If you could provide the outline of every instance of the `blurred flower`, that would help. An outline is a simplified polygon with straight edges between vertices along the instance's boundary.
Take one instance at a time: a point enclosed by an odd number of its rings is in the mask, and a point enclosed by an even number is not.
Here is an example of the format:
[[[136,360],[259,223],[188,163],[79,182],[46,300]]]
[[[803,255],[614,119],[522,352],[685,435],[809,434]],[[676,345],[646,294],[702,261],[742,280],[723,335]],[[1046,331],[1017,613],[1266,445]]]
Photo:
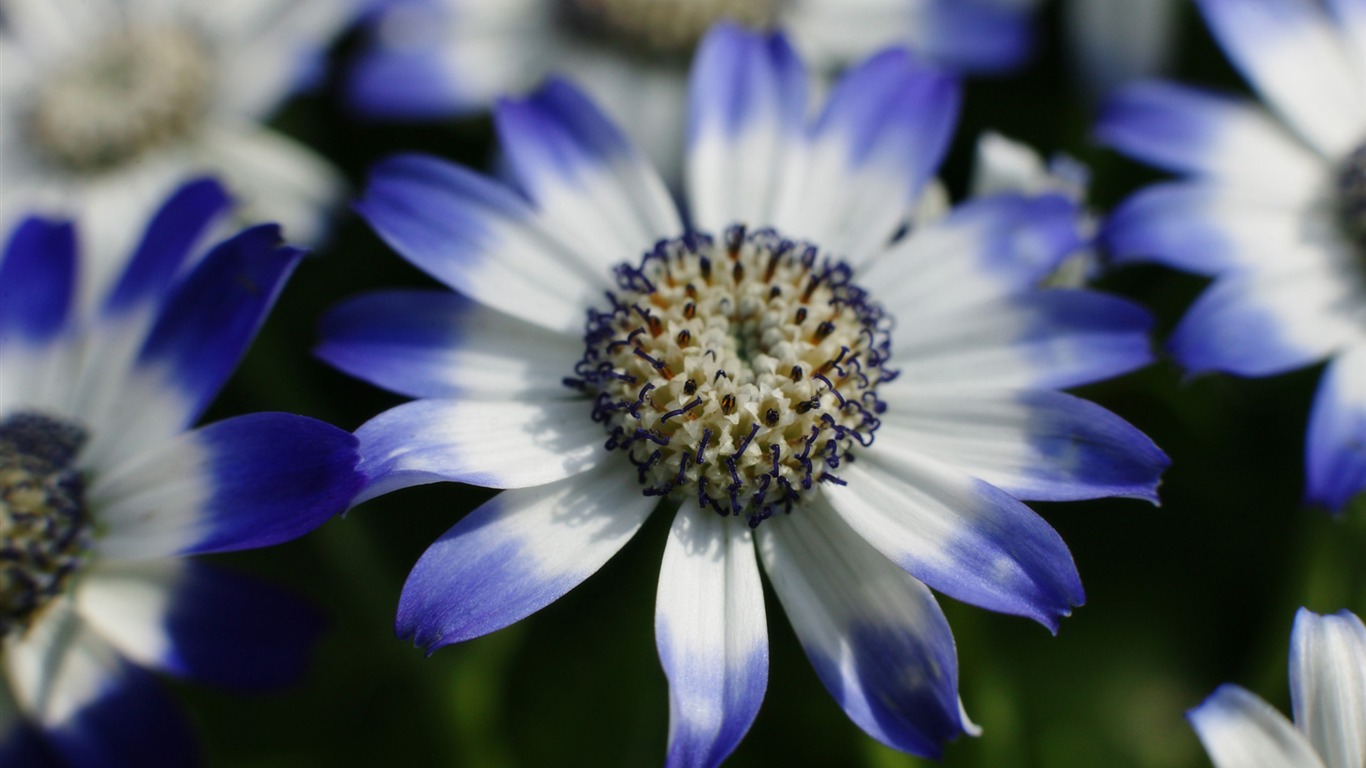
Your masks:
[[[1074,71],[1092,96],[1102,96],[1119,86],[1142,78],[1165,74],[1171,66],[1180,27],[1180,14],[1183,4],[1175,0],[1065,0],[1063,7],[1067,41],[1075,62]]]
[[[1029,51],[1028,13],[1017,0],[505,0],[382,0],[371,52],[354,73],[351,90],[355,105],[369,115],[402,118],[429,118],[485,109],[499,94],[526,92],[552,72],[564,73],[580,83],[637,142],[671,182],[677,180],[685,110],[686,67],[697,40],[712,23],[726,18],[759,27],[779,24],[790,29],[798,47],[819,71],[830,72],[887,45],[908,44],[930,59],[966,71],[998,71],[1019,65]]]
[[[1358,617],[1345,610],[1331,616],[1322,616],[1301,608],[1297,614],[1291,638],[1289,674],[1294,720],[1293,724],[1259,697],[1236,685],[1222,685],[1204,703],[1189,712],[1187,716],[1217,768],[1359,768],[1366,764],[1366,627]]]
[[[183,187],[156,213],[123,274],[95,312],[82,312],[74,299],[83,263],[72,224],[30,217],[14,231],[0,266],[0,765],[188,765],[195,747],[182,715],[144,668],[240,687],[270,686],[299,675],[321,624],[309,607],[252,580],[180,559],[184,555],[271,545],[302,535],[344,509],[361,484],[355,437],[321,422],[289,414],[263,413],[230,418],[188,432],[232,371],[302,252],[281,244],[278,226],[261,224],[220,243],[191,266],[192,248],[210,222],[226,210],[228,197],[214,181],[199,181]]]
[[[327,210],[340,194],[341,178],[315,153],[260,124],[317,66],[324,47],[353,14],[354,0],[255,0],[251,2],[215,2],[211,0],[0,0],[0,179],[0,226],[5,231],[34,209],[77,221],[86,237],[85,289],[98,291],[121,266],[115,259],[130,250],[140,224],[187,175],[218,172],[245,207],[243,220],[280,220],[292,241],[310,243],[322,234]]]
[[[319,356],[356,376],[419,399],[381,414],[358,430],[371,497],[413,484],[449,480],[507,489],[460,521],[422,556],[404,586],[397,632],[430,650],[500,629],[551,603],[601,567],[662,503],[673,519],[658,586],[656,636],[671,691],[669,765],[716,765],[736,747],[757,712],[767,681],[768,647],[760,559],[819,677],[855,723],[884,744],[921,755],[939,755],[944,741],[975,730],[959,706],[954,638],[929,588],[992,610],[1027,616],[1052,629],[1084,596],[1070,553],[1056,531],[1016,498],[1061,500],[1123,495],[1152,500],[1166,458],[1147,438],[1112,413],[1056,389],[1102,379],[1148,363],[1147,312],[1122,300],[1084,291],[1038,290],[1036,284],[1074,244],[1076,207],[1060,195],[982,197],[891,244],[907,210],[938,167],[957,118],[957,81],[894,49],[859,64],[834,88],[821,116],[808,125],[806,73],[787,41],[723,24],[701,42],[692,78],[687,229],[660,178],[617,128],[574,87],[556,80],[525,100],[501,101],[494,118],[520,192],[432,157],[399,156],[377,166],[358,209],[390,246],[459,293],[405,290],[363,295],[325,317]]]
[[[1268,376],[1329,359],[1310,418],[1306,453],[1308,501],[1339,510],[1366,487],[1366,142],[1366,1],[1331,0],[1326,9],[1314,0],[1202,0],[1200,6],[1218,41],[1273,111],[1243,100],[1164,83],[1139,83],[1120,92],[1107,108],[1097,128],[1099,138],[1129,155],[1192,177],[1142,190],[1113,213],[1102,236],[1116,260],[1149,260],[1216,277],[1173,334],[1169,349],[1184,366],[1197,373],[1214,370],[1249,376]]]

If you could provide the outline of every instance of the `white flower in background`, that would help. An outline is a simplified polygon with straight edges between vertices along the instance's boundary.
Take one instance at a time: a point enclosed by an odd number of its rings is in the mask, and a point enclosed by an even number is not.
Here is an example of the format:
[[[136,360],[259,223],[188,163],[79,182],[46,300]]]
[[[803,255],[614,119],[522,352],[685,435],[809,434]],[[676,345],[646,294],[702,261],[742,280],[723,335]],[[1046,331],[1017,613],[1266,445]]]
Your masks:
[[[243,219],[281,221],[290,240],[309,244],[322,234],[326,213],[341,191],[341,178],[320,156],[261,124],[317,64],[330,39],[354,16],[355,0],[0,0],[0,228],[7,230],[21,216],[35,210],[79,220],[90,272],[84,289],[95,292],[117,268],[116,258],[128,252],[140,226],[163,198],[189,176],[212,172],[222,176],[242,205]]]
[[[1327,617],[1300,608],[1292,630],[1289,667],[1293,724],[1261,698],[1237,685],[1224,684],[1203,703],[1188,713],[1188,718],[1217,768],[1363,768],[1366,764],[1366,627],[1358,617],[1345,610]]]
[[[386,0],[375,25],[373,47],[354,74],[351,87],[354,104],[368,115],[398,118],[430,118],[486,109],[501,94],[526,92],[553,72],[566,74],[579,83],[620,123],[671,181],[679,178],[687,63],[697,40],[712,23],[724,18],[760,27],[780,24],[790,31],[798,48],[817,71],[828,72],[890,44],[907,44],[926,58],[959,70],[992,71],[1014,67],[1026,57],[1030,42],[1027,10],[1014,0]]]

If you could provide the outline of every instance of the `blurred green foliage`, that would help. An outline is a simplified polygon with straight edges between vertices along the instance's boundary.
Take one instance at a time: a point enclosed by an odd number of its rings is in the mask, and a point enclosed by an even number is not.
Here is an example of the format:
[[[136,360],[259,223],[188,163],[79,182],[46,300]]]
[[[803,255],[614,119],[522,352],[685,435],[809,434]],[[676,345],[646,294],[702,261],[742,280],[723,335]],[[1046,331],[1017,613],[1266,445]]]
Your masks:
[[[1300,505],[1303,434],[1320,368],[1257,381],[1215,376],[1190,380],[1165,360],[1144,371],[1081,392],[1146,430],[1173,458],[1159,508],[1127,500],[1037,506],[1070,545],[1087,590],[1088,603],[1064,622],[1057,638],[1030,622],[943,600],[958,642],[963,700],[985,735],[950,745],[941,764],[948,767],[1001,766],[1168,768],[1209,765],[1183,714],[1224,681],[1239,682],[1288,713],[1286,662],[1294,609],[1366,611],[1366,499],[1338,519]],[[668,523],[659,515],[602,571],[554,605],[511,628],[428,656],[393,636],[392,623],[402,579],[427,545],[490,494],[486,490],[443,484],[402,491],[366,504],[301,540],[271,550],[214,557],[215,561],[267,576],[309,596],[331,616],[331,627],[305,680],[285,691],[261,697],[174,683],[202,734],[210,766],[263,767],[425,765],[482,768],[659,765],[666,745],[667,693],[652,637],[654,587]],[[352,429],[400,399],[336,373],[310,356],[318,316],[337,300],[377,287],[433,284],[391,252],[349,211],[341,210],[331,241],[300,267],[260,338],[210,417],[257,410],[294,410]],[[1094,203],[1103,211],[1155,174],[1087,143],[1093,107],[1080,98],[1058,45],[1055,8],[1042,19],[1040,52],[1028,70],[1009,78],[969,81],[963,119],[944,174],[961,195],[976,134],[991,127],[1046,151],[1066,151],[1091,165]],[[851,725],[819,684],[770,592],[771,671],[767,697],[756,723],[727,766],[862,766],[884,768],[930,764],[883,748]],[[484,168],[493,143],[486,118],[418,126],[365,123],[342,108],[336,74],[327,90],[293,101],[276,122],[335,160],[359,190],[369,163],[392,152],[418,149]],[[1204,281],[1143,266],[1109,275],[1102,287],[1136,298],[1158,314],[1160,343]],[[1190,11],[1178,77],[1238,91],[1244,88]],[[358,43],[354,37],[341,44],[335,59],[343,67]]]

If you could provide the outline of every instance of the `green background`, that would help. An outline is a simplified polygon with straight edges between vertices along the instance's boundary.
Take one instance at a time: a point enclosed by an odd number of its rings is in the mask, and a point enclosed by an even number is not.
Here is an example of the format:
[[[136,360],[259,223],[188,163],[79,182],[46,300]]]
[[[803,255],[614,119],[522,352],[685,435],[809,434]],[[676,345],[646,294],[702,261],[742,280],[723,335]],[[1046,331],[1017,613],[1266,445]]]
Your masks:
[[[1079,391],[1138,425],[1172,456],[1158,508],[1133,500],[1035,505],[1069,543],[1089,597],[1054,637],[1034,623],[942,599],[957,640],[963,701],[985,735],[948,746],[944,766],[1208,766],[1182,714],[1223,682],[1237,682],[1289,712],[1285,661],[1295,608],[1366,611],[1366,504],[1361,500],[1339,520],[1301,505],[1303,433],[1321,366],[1263,380],[1210,376],[1191,380],[1165,358],[1144,371]],[[403,491],[366,504],[299,541],[270,550],[213,557],[213,561],[276,580],[319,604],[331,623],[305,679],[278,694],[250,695],[167,681],[188,706],[212,766],[649,766],[663,763],[668,695],[652,637],[654,588],[668,522],[659,515],[603,570],[557,603],[509,629],[427,656],[393,636],[392,621],[403,578],[424,547],[490,494],[482,489],[440,484]],[[336,301],[376,287],[434,284],[386,248],[352,212],[341,210],[330,242],[300,267],[263,332],[209,418],[256,410],[286,410],[315,416],[351,430],[400,399],[334,372],[311,356],[318,316]],[[1009,77],[968,81],[963,118],[943,177],[961,197],[976,136],[986,128],[1083,159],[1093,170],[1092,202],[1102,212],[1156,174],[1087,142],[1093,111],[1069,75],[1072,64],[1059,49],[1055,8],[1040,18],[1038,54],[1027,70]],[[771,676],[763,709],[728,766],[905,766],[931,763],[882,748],[849,722],[816,679],[770,591]],[[370,163],[392,152],[418,149],[484,168],[493,143],[484,117],[415,126],[366,123],[344,110],[335,73],[324,89],[288,104],[275,124],[334,160],[359,191]],[[1154,267],[1134,267],[1106,276],[1101,287],[1133,297],[1157,313],[1159,344],[1205,281]],[[1177,75],[1186,81],[1246,91],[1189,9]],[[353,34],[334,53],[339,68],[352,59],[360,38]]]

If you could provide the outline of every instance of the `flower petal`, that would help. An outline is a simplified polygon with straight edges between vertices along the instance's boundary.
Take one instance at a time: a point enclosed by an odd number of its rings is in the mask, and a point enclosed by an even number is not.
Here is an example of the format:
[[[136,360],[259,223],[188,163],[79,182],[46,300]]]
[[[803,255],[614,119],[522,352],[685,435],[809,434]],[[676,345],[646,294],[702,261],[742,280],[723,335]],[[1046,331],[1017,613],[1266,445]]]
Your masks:
[[[670,700],[669,750],[666,765],[672,768],[717,766],[735,749],[753,722],[763,698],[768,674],[768,645],[763,594],[751,531],[741,517],[722,518],[690,501],[682,504],[674,519],[663,557],[656,607],[655,631],[660,658],[669,682]]]
[[[1172,171],[1216,177],[1271,196],[1280,196],[1287,190],[1307,190],[1320,182],[1325,162],[1263,108],[1247,100],[1164,82],[1139,82],[1121,89],[1107,101],[1095,130],[1096,139],[1131,156]]]
[[[605,274],[622,262],[635,262],[659,240],[683,234],[677,210],[661,178],[645,157],[594,103],[566,80],[551,79],[529,98],[519,100],[503,99],[494,110],[500,145],[525,192],[551,227],[579,242],[592,243],[591,253],[597,257],[597,265]]]
[[[24,635],[7,638],[2,659],[19,706],[45,732],[49,745],[71,765],[137,768],[160,766],[182,766],[196,763],[197,747],[182,712],[148,673],[120,658],[111,646],[77,618],[67,602],[51,604],[41,620]]]
[[[1059,535],[1033,510],[994,487],[921,458],[875,450],[859,455],[859,461],[842,466],[840,476],[848,485],[826,487],[825,494],[840,516],[874,547],[913,576],[949,596],[994,611],[1029,617],[1056,632],[1059,619],[1085,600],[1072,556]]]
[[[759,526],[758,537],[765,568],[782,605],[819,678],[854,723],[883,744],[922,756],[939,757],[944,743],[974,729],[961,712],[958,699],[957,660],[953,638],[945,617],[928,589],[877,552],[848,527],[826,503],[817,499],[788,517],[770,519]]]
[[[568,333],[582,332],[586,308],[599,299],[603,290],[609,288],[608,273],[597,271],[593,257],[582,257],[569,245],[533,224],[536,214],[526,201],[496,182],[434,158],[406,154],[383,161],[372,169],[370,182],[355,208],[387,243],[416,266],[481,303],[551,329]]]
[[[573,371],[581,353],[582,341],[531,324],[448,291],[392,290],[361,295],[332,308],[321,321],[321,342],[314,354],[341,370],[389,390],[414,397],[457,397],[469,395],[493,397],[566,397],[578,393],[565,387],[562,379]]]
[[[418,561],[403,586],[396,622],[396,633],[429,651],[503,628],[548,605],[593,574],[634,535],[657,502],[627,480],[632,469],[614,460],[592,471],[548,484],[502,492],[475,510],[433,543]]]
[[[1297,613],[1291,641],[1290,660],[1290,679],[1294,720],[1299,729],[1307,735],[1328,768],[1355,768],[1366,764],[1366,627],[1358,617],[1345,610],[1325,617],[1301,608]]]
[[[803,65],[783,35],[751,32],[730,23],[720,23],[703,38],[696,53],[690,79],[686,174],[690,215],[696,228],[716,234],[735,222],[757,227],[771,225],[781,194],[793,192],[787,181],[799,162],[796,157],[804,129],[807,80]]]
[[[1320,383],[1310,417],[1306,452],[1307,500],[1339,512],[1359,494],[1366,491],[1366,343],[1356,343],[1331,361]]]
[[[1307,739],[1278,712],[1264,701],[1241,687],[1227,684],[1221,686],[1199,706],[1187,712],[1187,717],[1204,746],[1216,768],[1326,768]]]
[[[74,596],[81,616],[133,662],[180,676],[241,689],[269,689],[292,682],[300,677],[325,624],[317,608],[271,584],[247,576],[182,559],[98,564],[83,576]]]
[[[1360,132],[1366,125],[1366,83],[1360,80],[1347,56],[1346,41],[1340,38],[1320,4],[1311,0],[1199,0],[1199,6],[1211,30],[1233,63],[1290,125],[1328,157],[1339,157],[1352,149],[1361,139]]]
[[[50,221],[34,217],[23,220],[10,236],[0,267],[0,347],[15,345],[39,346],[50,342],[66,328],[76,291],[77,269],[76,234],[70,222]]]
[[[177,553],[224,551],[266,546],[293,539],[313,529],[346,508],[364,481],[357,469],[357,441],[354,436],[322,422],[292,414],[256,413],[227,419],[182,435],[93,479],[86,496],[108,533],[96,544],[102,555],[118,559],[154,557]]]
[[[606,457],[602,427],[590,418],[591,407],[586,399],[506,401],[464,400],[420,400],[400,405],[373,418],[358,430],[363,471],[369,483],[355,503],[404,487],[440,481],[456,481],[496,488],[513,488],[535,486],[563,479],[598,466]]]
[[[856,265],[881,252],[897,231],[915,201],[938,168],[947,149],[958,114],[960,88],[956,78],[918,62],[906,50],[892,49],[874,56],[851,70],[837,83],[809,138],[808,161],[800,177],[788,181],[784,190],[792,194],[778,203],[771,222],[789,236],[809,238]]]
[[[1059,501],[1119,496],[1145,499],[1156,504],[1160,475],[1171,461],[1149,438],[1122,419],[1098,405],[1067,394],[1044,390],[966,392],[944,389],[911,394],[898,390],[887,392],[883,398],[888,407],[876,434],[876,450],[882,453],[907,453],[933,458],[999,488],[1020,499]]]

